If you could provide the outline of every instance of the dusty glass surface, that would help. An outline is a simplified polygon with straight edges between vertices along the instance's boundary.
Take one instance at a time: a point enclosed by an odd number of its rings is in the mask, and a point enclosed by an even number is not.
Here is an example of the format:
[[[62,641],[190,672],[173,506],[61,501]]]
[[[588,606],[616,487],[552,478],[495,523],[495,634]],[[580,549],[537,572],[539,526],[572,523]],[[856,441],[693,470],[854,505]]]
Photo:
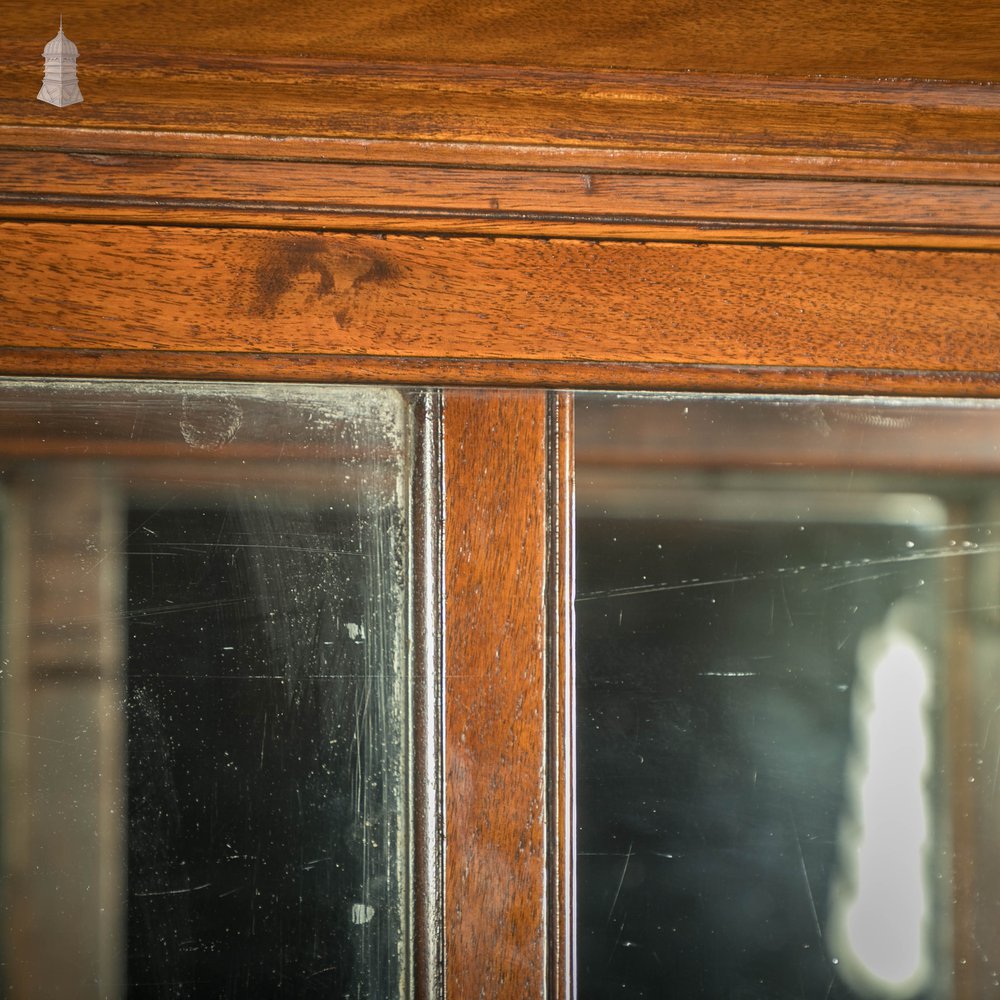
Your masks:
[[[580,997],[815,998],[819,1000],[952,1000],[990,996],[1000,991],[1000,869],[996,848],[1000,806],[1000,407],[992,404],[804,398],[579,395],[577,399],[577,774]]]
[[[408,406],[396,391],[306,387],[0,380],[0,501],[2,505],[2,676],[0,680],[0,972],[3,996],[52,998],[317,996],[390,997],[407,994],[407,744]]]

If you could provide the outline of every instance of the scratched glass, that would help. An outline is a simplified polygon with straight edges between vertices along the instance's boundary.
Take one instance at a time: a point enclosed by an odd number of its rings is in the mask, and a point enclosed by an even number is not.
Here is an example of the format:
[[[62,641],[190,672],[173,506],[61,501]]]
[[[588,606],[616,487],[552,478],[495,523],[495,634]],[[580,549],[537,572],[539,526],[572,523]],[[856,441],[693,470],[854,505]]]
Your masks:
[[[577,587],[578,963],[580,997],[797,998],[824,1000],[957,1000],[998,995],[1000,981],[1000,560],[1000,407],[993,403],[898,400],[580,394],[577,398]]]
[[[406,993],[407,722],[408,406],[396,391],[337,388],[0,380],[0,502],[2,506],[2,676],[0,680],[0,993],[11,998],[294,996],[397,997]]]

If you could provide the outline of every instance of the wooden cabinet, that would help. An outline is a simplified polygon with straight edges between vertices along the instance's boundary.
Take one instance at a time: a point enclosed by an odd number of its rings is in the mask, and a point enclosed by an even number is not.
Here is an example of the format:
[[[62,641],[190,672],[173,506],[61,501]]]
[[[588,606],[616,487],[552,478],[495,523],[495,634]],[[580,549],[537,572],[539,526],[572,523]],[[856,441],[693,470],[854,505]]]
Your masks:
[[[841,4],[776,2],[753,14],[740,5],[659,3],[415,4],[174,4],[155,12],[132,2],[83,2],[67,14],[66,33],[78,44],[82,103],[60,110],[36,101],[44,44],[56,30],[44,11],[4,0],[0,72],[0,375],[357,383],[432,387],[417,428],[424,473],[421,539],[427,571],[415,626],[428,688],[416,716],[415,815],[423,843],[416,868],[417,996],[573,997],[573,390],[589,388],[994,397],[1000,394],[1000,16],[992,3]]]

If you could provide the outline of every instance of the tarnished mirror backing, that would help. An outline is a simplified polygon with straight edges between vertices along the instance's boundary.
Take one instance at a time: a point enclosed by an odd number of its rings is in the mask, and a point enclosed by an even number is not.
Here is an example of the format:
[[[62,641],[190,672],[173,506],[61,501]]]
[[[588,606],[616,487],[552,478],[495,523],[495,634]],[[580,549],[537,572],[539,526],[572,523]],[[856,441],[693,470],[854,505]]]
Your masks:
[[[827,1000],[972,1000],[1000,990],[1000,865],[997,861],[1000,755],[1000,406],[988,402],[583,394],[577,395],[577,651],[578,967],[579,997],[812,998]]]
[[[408,994],[408,699],[407,628],[410,416],[405,398],[395,391],[342,388],[0,380],[3,666],[0,682],[0,798],[2,853],[0,954],[3,994],[13,998],[291,996],[397,997]]]

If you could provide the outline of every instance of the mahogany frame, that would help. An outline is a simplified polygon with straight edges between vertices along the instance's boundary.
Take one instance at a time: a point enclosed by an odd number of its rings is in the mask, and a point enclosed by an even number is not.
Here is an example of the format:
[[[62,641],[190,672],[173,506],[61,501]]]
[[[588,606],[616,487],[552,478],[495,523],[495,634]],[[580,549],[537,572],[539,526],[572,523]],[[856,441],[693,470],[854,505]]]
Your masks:
[[[991,89],[960,82],[781,80],[737,76],[358,63],[322,65],[278,58],[197,59],[197,82],[179,57],[151,63],[100,51],[84,104],[59,121],[22,93],[37,73],[28,56],[4,63],[0,115],[0,375],[340,382],[437,387],[418,409],[417,544],[426,573],[413,598],[418,683],[415,718],[415,985],[417,997],[573,998],[573,388],[606,388],[1000,396],[1000,103]],[[213,85],[233,96],[205,125],[200,118]],[[317,89],[290,98],[286,89],[323,70]],[[135,91],[129,74],[153,75]]]

